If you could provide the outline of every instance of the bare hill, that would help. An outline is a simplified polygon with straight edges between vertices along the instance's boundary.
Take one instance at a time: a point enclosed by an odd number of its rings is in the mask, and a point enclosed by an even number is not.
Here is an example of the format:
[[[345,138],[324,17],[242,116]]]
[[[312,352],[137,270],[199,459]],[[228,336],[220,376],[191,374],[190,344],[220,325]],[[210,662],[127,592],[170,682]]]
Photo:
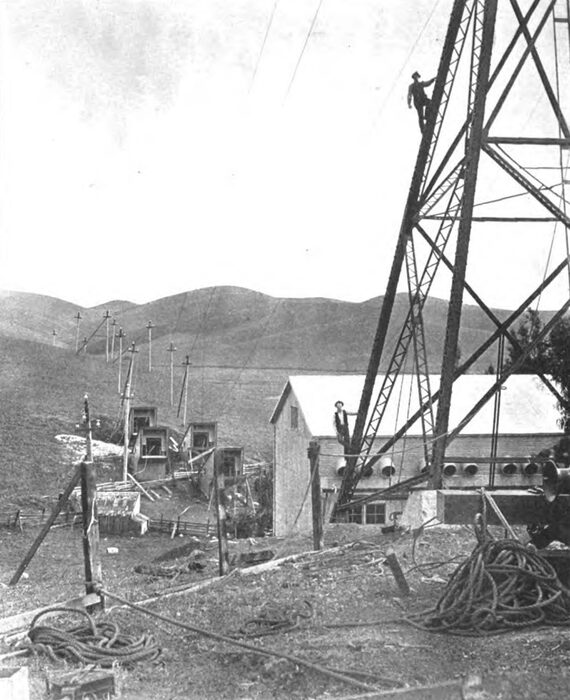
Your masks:
[[[293,299],[278,298],[241,288],[225,286],[201,289],[139,305],[123,301],[114,301],[87,309],[59,300],[34,294],[10,293],[0,297],[0,334],[49,344],[55,340],[56,346],[74,350],[77,336],[81,347],[84,337],[88,338],[87,353],[101,355],[105,353],[106,335],[105,312],[109,310],[116,325],[110,327],[110,333],[122,326],[126,335],[125,344],[135,341],[140,348],[148,342],[147,323],[152,322],[153,353],[158,362],[168,362],[167,347],[172,339],[178,350],[177,361],[181,362],[187,353],[194,364],[322,370],[327,371],[361,371],[366,368],[381,304],[381,297],[358,303],[319,298]],[[424,310],[431,369],[436,372],[439,368],[445,329],[447,302],[430,298]],[[493,325],[478,307],[466,305],[463,312],[463,327],[460,342],[464,358]],[[407,297],[402,294],[397,297],[389,344],[393,345],[407,308]],[[484,371],[494,360],[493,353],[488,353],[475,366],[474,371]],[[79,311],[81,318],[78,329],[76,316]],[[504,318],[505,311],[496,314]]]
[[[62,487],[72,468],[72,460],[54,437],[61,432],[78,432],[85,392],[89,392],[93,416],[120,424],[121,406],[118,381],[119,365],[117,355],[106,363],[104,310],[109,309],[130,340],[137,340],[134,389],[135,403],[158,405],[160,422],[183,431],[182,385],[184,355],[190,355],[187,421],[218,421],[220,444],[244,446],[247,459],[271,458],[272,432],[268,421],[288,374],[321,371],[362,371],[366,368],[382,298],[358,304],[326,299],[280,299],[234,287],[215,287],[166,298],[142,306],[118,301],[87,310],[57,299],[30,294],[13,293],[0,295],[0,388],[2,399],[0,410],[0,481],[3,487],[1,502],[23,494],[52,494]],[[424,311],[431,350],[431,370],[438,372],[445,325],[447,302],[433,299]],[[487,331],[490,322],[477,307],[465,307],[461,343],[464,358]],[[80,311],[80,337],[89,336],[88,352],[75,354],[76,314]],[[178,349],[174,361],[174,402],[170,402],[170,359],[167,348],[172,339]],[[153,321],[152,368],[150,372],[146,324]],[[402,319],[407,305],[405,296],[397,297],[395,319]],[[477,367],[483,372],[494,357],[489,354]],[[125,381],[126,357],[121,368]],[[52,347],[54,327],[58,334]]]

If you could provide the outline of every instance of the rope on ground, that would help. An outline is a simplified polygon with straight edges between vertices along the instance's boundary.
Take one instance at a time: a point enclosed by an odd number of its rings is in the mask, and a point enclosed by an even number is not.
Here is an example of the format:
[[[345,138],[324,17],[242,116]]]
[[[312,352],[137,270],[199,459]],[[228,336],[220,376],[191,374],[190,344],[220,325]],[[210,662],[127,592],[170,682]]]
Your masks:
[[[279,633],[285,633],[299,628],[302,621],[311,620],[314,615],[314,610],[311,602],[305,599],[299,603],[286,606],[280,606],[273,602],[269,602],[262,607],[258,615],[246,621],[239,630],[239,634],[250,638]]]
[[[34,653],[44,653],[54,660],[61,658],[72,661],[104,667],[110,667],[115,664],[128,665],[143,661],[153,661],[160,655],[161,651],[152,636],[144,634],[137,638],[121,633],[117,625],[109,621],[96,622],[86,611],[74,608],[60,607],[52,607],[41,612],[33,618],[28,635],[31,641],[30,650]],[[38,621],[42,616],[53,612],[79,614],[86,618],[86,624],[64,629],[48,625],[37,625]]]
[[[376,687],[325,667],[294,656],[269,649],[255,646],[203,628],[176,620],[144,608],[102,588],[97,591],[107,598],[115,600],[136,611],[160,620],[169,624],[214,640],[242,648],[257,654],[285,659],[295,664],[318,672],[342,682],[371,691],[377,691]]]
[[[529,626],[555,625],[559,626],[570,625],[570,590],[561,584],[554,569],[548,561],[534,550],[513,539],[495,540],[484,538],[475,548],[471,554],[455,571],[434,608],[405,617],[407,622],[424,630],[468,636],[477,636],[498,634]]]

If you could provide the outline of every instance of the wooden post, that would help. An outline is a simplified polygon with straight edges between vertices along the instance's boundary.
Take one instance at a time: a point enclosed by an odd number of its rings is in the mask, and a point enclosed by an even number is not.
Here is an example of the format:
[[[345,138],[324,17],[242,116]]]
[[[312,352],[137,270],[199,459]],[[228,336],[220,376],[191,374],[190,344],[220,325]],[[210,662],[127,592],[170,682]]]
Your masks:
[[[119,358],[118,381],[118,392],[121,393],[122,391],[122,370],[123,348],[123,340],[125,335],[121,326],[118,333],[119,343]]]
[[[79,482],[81,474],[80,469],[77,467],[75,472],[63,493],[58,500],[53,509],[50,515],[13,576],[9,583],[10,586],[15,585],[19,580],[30,562],[64,506],[67,502],[70,495]]]
[[[186,355],[185,362],[184,361],[185,369],[184,394],[184,400],[183,421],[183,425],[186,425],[187,410],[188,396],[188,382],[189,376],[188,378],[189,373],[190,359],[189,355]]]
[[[87,429],[86,456],[80,467],[81,479],[81,492],[82,514],[84,563],[86,592],[88,594],[97,592],[98,588],[97,584],[102,584],[102,570],[99,549],[99,527],[96,497],[96,479],[92,453],[92,437],[88,398],[86,394],[84,403]],[[100,602],[103,606],[103,598]]]
[[[320,446],[317,441],[311,441],[308,450],[308,454],[310,466],[310,478],[311,486],[312,508],[313,542],[314,550],[321,550],[324,545],[321,494],[321,488],[319,468],[319,462]]]
[[[154,327],[151,320],[149,320],[146,327],[148,331],[148,371],[151,372],[152,368],[152,328]]]
[[[386,550],[386,562],[390,568],[393,574],[401,594],[407,597],[410,593],[410,589],[400,565],[396,554],[393,548],[390,545]]]
[[[106,361],[108,364],[109,360],[109,323],[110,315],[109,310],[106,310],[103,318],[105,319],[106,325]]]
[[[170,353],[170,405],[173,406],[174,388],[174,352],[176,352],[176,348],[172,342],[170,342],[170,345],[167,351]]]
[[[129,351],[131,354],[131,358],[127,374],[126,387],[123,399],[125,408],[124,415],[124,438],[123,461],[123,482],[127,483],[128,477],[128,460],[129,434],[129,421],[131,394],[131,386],[135,355],[136,351],[135,343],[133,342]]]
[[[115,335],[116,319],[113,318],[111,322],[111,347],[110,354],[111,362],[115,361],[114,360],[115,346]]]
[[[75,351],[77,354],[79,347],[79,328],[81,317],[82,319],[80,312],[78,311],[76,317],[75,315],[76,323],[76,332],[75,347]]]
[[[224,577],[229,571],[229,563],[228,548],[226,526],[226,512],[224,502],[224,487],[223,474],[220,473],[218,462],[218,452],[216,451],[213,458],[214,468],[214,473],[213,482],[216,511],[219,558],[219,575]]]

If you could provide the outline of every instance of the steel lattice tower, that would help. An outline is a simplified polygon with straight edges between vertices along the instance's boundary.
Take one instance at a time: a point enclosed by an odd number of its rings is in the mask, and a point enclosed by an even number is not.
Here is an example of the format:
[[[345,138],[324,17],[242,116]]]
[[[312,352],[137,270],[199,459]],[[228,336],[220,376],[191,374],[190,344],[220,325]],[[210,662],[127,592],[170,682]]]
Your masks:
[[[501,320],[484,300],[484,293],[470,285],[467,274],[470,243],[483,227],[495,226],[499,237],[502,227],[524,227],[525,236],[532,227],[544,237],[545,227],[557,226],[567,240],[570,224],[567,196],[570,131],[563,106],[570,102],[570,0],[454,0],[429,110],[413,174],[371,354],[345,472],[333,517],[346,506],[378,498],[379,493],[351,502],[363,469],[376,463],[417,421],[421,421],[427,472],[408,479],[407,484],[429,479],[433,488],[440,488],[447,446],[494,395],[570,307],[570,299],[546,323],[538,339],[523,351],[511,330],[525,312],[552,284],[560,284],[569,268],[567,243],[558,262],[551,263],[541,283],[529,291],[515,311]],[[519,360],[499,373],[492,388],[479,398],[457,425],[448,425],[454,380],[470,369],[493,345],[509,342],[521,353]],[[444,273],[451,278],[445,340],[441,360],[439,389],[433,392],[430,386],[423,309],[435,279]],[[420,408],[406,420],[380,448],[373,445],[398,377],[408,356],[412,356]],[[465,291],[491,321],[493,330],[471,355],[458,365],[462,307]],[[406,272],[409,307],[391,355],[386,358],[387,336],[402,271]],[[560,402],[564,399],[546,376],[538,375]],[[378,377],[381,360],[388,369]]]

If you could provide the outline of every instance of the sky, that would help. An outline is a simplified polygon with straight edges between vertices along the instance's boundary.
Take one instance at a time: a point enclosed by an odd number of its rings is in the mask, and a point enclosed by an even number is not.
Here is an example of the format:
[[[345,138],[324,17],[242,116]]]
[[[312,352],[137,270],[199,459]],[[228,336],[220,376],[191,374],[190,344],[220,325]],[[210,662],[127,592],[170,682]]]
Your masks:
[[[425,79],[435,76],[452,0],[144,0],[2,0],[0,14],[0,288],[46,294],[87,306],[123,298],[138,303],[207,286],[236,285],[283,297],[328,297],[358,302],[384,293],[420,137],[414,111],[407,108],[406,95],[411,73],[418,69]],[[484,286],[488,304],[510,308],[519,302],[520,290],[488,269],[489,237],[472,251],[474,278]],[[520,278],[541,277],[544,265],[536,262],[548,244],[543,241],[530,255],[518,250]],[[517,253],[512,237],[501,250],[510,257]],[[446,287],[434,291],[445,297]]]

